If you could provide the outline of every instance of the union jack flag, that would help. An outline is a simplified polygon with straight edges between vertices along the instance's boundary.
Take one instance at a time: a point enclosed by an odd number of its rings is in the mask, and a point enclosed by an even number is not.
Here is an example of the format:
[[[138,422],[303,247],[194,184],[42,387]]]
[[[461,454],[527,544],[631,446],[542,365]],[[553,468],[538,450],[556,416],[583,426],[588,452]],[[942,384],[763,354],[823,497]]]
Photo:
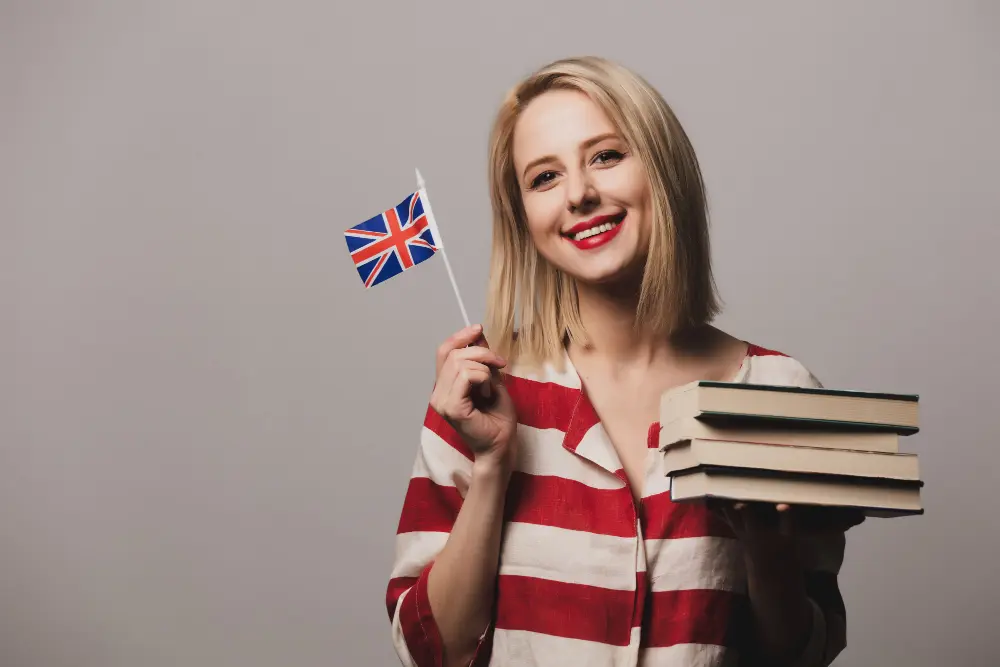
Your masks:
[[[408,196],[399,204],[345,231],[347,247],[366,289],[378,284],[430,258],[439,250],[440,242],[434,238],[433,227],[427,216],[419,190]]]

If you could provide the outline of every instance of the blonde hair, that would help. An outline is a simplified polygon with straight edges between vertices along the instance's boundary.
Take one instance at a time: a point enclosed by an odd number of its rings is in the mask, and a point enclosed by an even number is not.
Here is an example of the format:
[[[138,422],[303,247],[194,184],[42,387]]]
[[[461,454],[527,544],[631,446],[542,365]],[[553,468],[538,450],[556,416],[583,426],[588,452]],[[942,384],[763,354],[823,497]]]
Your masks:
[[[551,265],[537,251],[530,238],[513,163],[512,147],[515,125],[521,113],[533,99],[552,89],[577,90],[589,96],[606,114],[643,165],[651,187],[653,224],[635,320],[665,335],[710,321],[721,309],[711,268],[706,200],[701,172],[691,143],[672,110],[658,92],[640,76],[620,65],[595,56],[558,60],[530,75],[509,92],[497,113],[490,139],[489,176],[493,221],[493,240],[485,326],[491,347],[522,364],[537,365],[549,362],[561,366],[565,338],[586,344],[588,339],[580,315],[575,281]]]

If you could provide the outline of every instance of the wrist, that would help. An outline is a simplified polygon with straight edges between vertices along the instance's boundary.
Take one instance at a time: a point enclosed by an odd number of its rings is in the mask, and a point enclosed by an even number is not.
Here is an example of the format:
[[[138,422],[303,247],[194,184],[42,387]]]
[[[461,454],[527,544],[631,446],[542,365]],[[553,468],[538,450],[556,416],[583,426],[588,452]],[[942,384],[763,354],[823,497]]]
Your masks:
[[[475,458],[472,468],[472,479],[473,483],[501,483],[505,485],[513,469],[513,462],[510,456],[505,455],[485,454]]]
[[[758,573],[786,573],[800,570],[800,565],[794,539],[780,537],[766,540],[755,540],[744,543],[743,553],[746,566],[748,570]]]

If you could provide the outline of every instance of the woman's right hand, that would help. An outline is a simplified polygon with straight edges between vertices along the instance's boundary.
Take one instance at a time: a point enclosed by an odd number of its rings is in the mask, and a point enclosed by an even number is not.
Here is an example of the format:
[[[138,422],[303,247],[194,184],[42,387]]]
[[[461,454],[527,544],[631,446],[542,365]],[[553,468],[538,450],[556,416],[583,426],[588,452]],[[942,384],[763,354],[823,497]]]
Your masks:
[[[499,370],[506,366],[506,362],[487,347],[479,324],[458,331],[442,343],[437,352],[436,381],[431,398],[431,407],[443,417],[461,436],[476,457],[476,461],[489,461],[505,464],[510,462],[517,419],[513,402],[499,378]]]

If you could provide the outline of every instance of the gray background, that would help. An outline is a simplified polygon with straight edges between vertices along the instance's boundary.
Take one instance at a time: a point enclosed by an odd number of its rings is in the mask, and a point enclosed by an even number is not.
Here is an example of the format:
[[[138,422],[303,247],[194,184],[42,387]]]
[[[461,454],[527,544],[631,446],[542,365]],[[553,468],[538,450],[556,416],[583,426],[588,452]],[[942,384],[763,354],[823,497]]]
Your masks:
[[[0,15],[0,351],[0,663],[6,667],[394,665],[383,599],[398,515],[432,378],[434,347],[463,323],[439,259],[365,293],[347,256],[341,231],[403,198],[421,168],[471,316],[482,318],[489,238],[485,137],[495,108],[507,86],[548,59],[584,52],[610,56],[636,68],[665,94],[691,135],[707,175],[719,283],[728,307],[719,325],[746,339],[796,355],[829,386],[920,392],[924,430],[904,443],[922,457],[927,513],[923,518],[872,521],[852,532],[842,580],[849,611],[849,647],[838,666],[997,665],[994,635],[1000,625],[995,484],[1000,457],[996,419],[1000,138],[1000,10],[995,2],[657,3],[656,9],[596,2],[410,3],[164,1],[4,3]]]

